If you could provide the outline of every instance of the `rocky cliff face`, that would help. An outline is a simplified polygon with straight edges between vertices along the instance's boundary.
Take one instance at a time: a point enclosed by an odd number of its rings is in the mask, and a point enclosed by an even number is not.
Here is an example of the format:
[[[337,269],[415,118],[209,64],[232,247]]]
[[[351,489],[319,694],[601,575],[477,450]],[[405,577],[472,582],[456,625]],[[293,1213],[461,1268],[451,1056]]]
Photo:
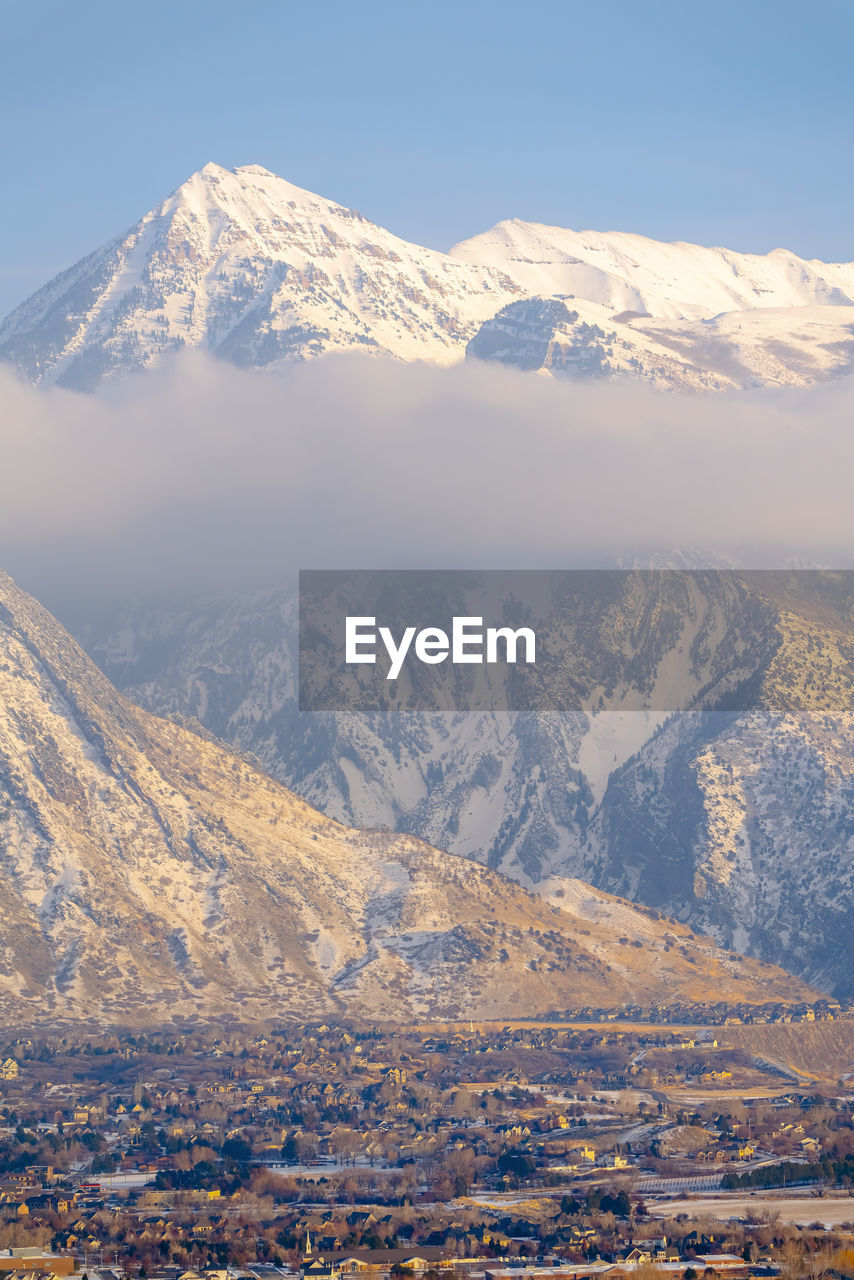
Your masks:
[[[629,761],[613,773],[581,854],[569,860],[575,871],[639,900],[663,906],[743,950],[774,958],[819,985],[850,998],[854,990],[852,941],[854,922],[854,693],[852,686],[854,638],[850,605],[836,606],[786,594],[774,599],[778,645],[758,684],[756,708],[742,713],[690,714],[674,718]]]

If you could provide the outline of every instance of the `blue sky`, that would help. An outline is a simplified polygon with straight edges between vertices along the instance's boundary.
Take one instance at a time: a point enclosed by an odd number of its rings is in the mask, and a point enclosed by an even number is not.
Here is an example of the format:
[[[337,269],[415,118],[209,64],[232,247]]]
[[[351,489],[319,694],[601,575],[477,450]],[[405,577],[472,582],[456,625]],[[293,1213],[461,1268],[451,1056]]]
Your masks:
[[[625,230],[759,251],[785,246],[807,256],[854,259],[854,78],[851,74],[854,16],[853,0],[741,0],[654,0],[474,2],[229,0],[149,0],[143,5],[115,0],[0,0],[0,155],[6,195],[0,206],[0,315],[55,273],[133,222],[209,159],[227,166],[260,162],[294,182],[351,205],[404,237],[441,248],[511,216],[570,226]]]

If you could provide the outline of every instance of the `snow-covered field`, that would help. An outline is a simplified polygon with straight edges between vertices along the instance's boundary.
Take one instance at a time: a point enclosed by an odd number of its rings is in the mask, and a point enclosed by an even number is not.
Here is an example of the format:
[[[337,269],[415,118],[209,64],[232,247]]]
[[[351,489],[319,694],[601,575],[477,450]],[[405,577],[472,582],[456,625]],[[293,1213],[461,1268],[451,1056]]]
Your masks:
[[[693,1218],[708,1217],[723,1220],[766,1217],[795,1225],[807,1226],[817,1222],[828,1228],[854,1222],[854,1197],[848,1196],[841,1198],[826,1196],[819,1198],[808,1193],[801,1197],[768,1195],[758,1192],[754,1194],[735,1193],[657,1202],[649,1207],[654,1214],[672,1219],[685,1212]]]

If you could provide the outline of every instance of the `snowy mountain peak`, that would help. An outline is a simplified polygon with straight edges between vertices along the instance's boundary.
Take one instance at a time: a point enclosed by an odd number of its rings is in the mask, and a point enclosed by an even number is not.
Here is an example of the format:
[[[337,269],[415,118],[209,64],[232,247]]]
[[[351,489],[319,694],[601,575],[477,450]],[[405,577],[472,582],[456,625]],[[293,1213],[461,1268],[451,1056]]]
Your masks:
[[[243,166],[239,166],[231,171],[237,175],[254,175],[262,177],[275,179],[276,175],[264,166],[257,164],[251,164]]]
[[[334,209],[343,207],[334,202],[298,186],[275,174],[263,166],[254,164],[228,169],[213,162],[209,162],[189,177],[172,195],[177,196],[195,191],[202,186],[207,187],[212,199],[225,206],[235,200],[241,199],[259,205],[294,201],[298,204]],[[170,197],[152,213],[155,214],[167,204]]]
[[[498,273],[405,242],[352,210],[297,187],[256,164],[231,171],[209,162],[122,236],[112,241],[57,278],[14,311],[0,327],[0,358],[12,363],[34,382],[88,389],[126,371],[152,365],[166,353],[198,346],[242,366],[265,367],[345,349],[446,363],[463,357],[465,344],[481,322],[514,296],[518,289]]]
[[[558,334],[557,357],[544,360],[542,368],[559,376],[585,376],[590,361],[573,344],[593,327],[608,335],[596,376],[645,378],[663,387],[709,390],[760,383],[800,385],[850,369],[854,355],[854,264],[808,262],[785,250],[757,256],[681,242],[667,244],[629,233],[577,231],[512,218],[444,253],[406,242],[345,206],[294,185],[257,163],[230,170],[209,161],[130,229],[49,282],[0,324],[0,356],[34,382],[87,389],[187,347],[202,348],[243,367],[266,368],[342,350],[447,364],[463,359],[470,340],[495,319],[504,334],[506,308],[525,299],[571,298],[583,327]],[[520,350],[503,341],[502,361],[530,366],[529,333]],[[537,341],[547,351],[554,349],[554,335],[546,329]]]

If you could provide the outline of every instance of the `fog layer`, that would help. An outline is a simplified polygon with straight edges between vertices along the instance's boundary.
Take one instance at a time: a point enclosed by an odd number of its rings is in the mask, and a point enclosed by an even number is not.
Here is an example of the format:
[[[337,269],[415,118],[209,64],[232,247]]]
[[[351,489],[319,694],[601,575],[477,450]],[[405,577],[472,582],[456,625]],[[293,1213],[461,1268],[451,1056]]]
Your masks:
[[[299,567],[553,567],[626,563],[681,546],[749,568],[790,562],[851,565],[854,377],[806,391],[771,391],[692,398],[656,392],[643,384],[568,383],[471,362],[447,370],[351,356],[320,359],[278,375],[243,372],[193,353],[93,397],[60,391],[34,391],[0,369],[0,566],[56,608],[68,600],[206,593],[282,583]]]

